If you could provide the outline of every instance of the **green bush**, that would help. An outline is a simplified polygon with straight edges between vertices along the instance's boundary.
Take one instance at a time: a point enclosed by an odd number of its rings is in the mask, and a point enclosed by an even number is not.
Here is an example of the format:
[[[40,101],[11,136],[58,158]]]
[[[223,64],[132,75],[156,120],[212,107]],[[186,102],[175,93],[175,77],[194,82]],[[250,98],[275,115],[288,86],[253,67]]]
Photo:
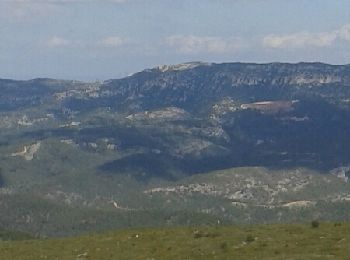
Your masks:
[[[227,242],[223,242],[220,244],[220,248],[225,251],[228,249],[228,245]]]
[[[315,220],[314,219],[311,223],[312,228],[318,228],[320,224],[319,221]]]
[[[248,236],[247,234],[246,241],[248,243],[250,243],[255,241],[255,237],[250,234]]]

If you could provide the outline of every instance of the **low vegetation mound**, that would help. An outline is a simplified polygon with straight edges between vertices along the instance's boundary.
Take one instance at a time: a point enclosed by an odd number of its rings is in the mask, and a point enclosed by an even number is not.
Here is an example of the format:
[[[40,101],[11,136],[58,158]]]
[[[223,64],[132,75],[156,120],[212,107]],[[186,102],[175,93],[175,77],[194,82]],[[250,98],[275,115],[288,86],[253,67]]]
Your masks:
[[[33,237],[29,234],[21,232],[11,231],[4,230],[0,229],[0,241],[11,241],[26,240],[33,239]],[[0,255],[1,257],[1,253]]]

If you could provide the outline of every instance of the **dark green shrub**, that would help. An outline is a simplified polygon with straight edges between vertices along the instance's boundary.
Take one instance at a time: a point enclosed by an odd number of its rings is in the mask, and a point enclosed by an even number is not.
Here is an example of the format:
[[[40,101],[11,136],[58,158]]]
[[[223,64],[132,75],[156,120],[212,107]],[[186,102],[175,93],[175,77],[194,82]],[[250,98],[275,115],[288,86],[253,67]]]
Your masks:
[[[218,237],[221,235],[218,233],[214,233],[204,232],[196,230],[196,231],[193,232],[193,235],[195,239],[200,238],[206,237],[207,238],[213,238]]]
[[[0,187],[4,186],[4,180],[2,174],[2,170],[0,167]]]
[[[250,234],[248,236],[247,234],[246,241],[248,243],[250,243],[255,241],[255,237]]]
[[[224,251],[226,251],[228,247],[228,246],[227,242],[223,242],[220,244],[220,248]]]
[[[312,228],[318,228],[320,224],[319,221],[315,220],[314,219],[311,223]]]

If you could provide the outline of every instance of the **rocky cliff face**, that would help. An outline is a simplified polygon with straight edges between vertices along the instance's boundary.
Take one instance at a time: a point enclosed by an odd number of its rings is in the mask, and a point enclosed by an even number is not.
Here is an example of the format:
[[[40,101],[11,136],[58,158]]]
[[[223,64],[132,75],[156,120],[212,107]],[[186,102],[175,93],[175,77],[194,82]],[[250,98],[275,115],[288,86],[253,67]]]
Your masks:
[[[242,103],[255,102],[263,100],[294,99],[301,98],[306,95],[323,97],[329,99],[350,97],[350,65],[339,66],[317,63],[283,64],[285,63],[255,64],[233,63],[222,64],[202,63],[197,62],[168,66],[161,66],[143,71],[126,78],[90,84],[74,81],[62,81],[46,79],[39,79],[28,81],[22,81],[0,80],[0,86],[2,98],[0,105],[1,110],[22,106],[32,106],[55,100],[72,109],[86,109],[90,107],[109,107],[121,110],[136,110],[140,111],[165,107],[179,107],[193,111],[197,111],[220,100],[224,97],[229,97]]]
[[[270,64],[243,64],[239,63],[225,64],[203,64],[197,63],[181,65],[174,67],[159,67],[141,72],[124,79],[106,81],[101,87],[101,92],[114,96],[117,103],[113,104],[119,108],[127,106],[131,109],[152,109],[167,106],[178,106],[192,111],[196,111],[225,97],[230,97],[241,102],[255,102],[263,100],[270,100],[300,98],[306,95],[312,95],[325,96],[329,98],[350,96],[350,66],[334,66],[317,63],[283,64],[276,63]]]

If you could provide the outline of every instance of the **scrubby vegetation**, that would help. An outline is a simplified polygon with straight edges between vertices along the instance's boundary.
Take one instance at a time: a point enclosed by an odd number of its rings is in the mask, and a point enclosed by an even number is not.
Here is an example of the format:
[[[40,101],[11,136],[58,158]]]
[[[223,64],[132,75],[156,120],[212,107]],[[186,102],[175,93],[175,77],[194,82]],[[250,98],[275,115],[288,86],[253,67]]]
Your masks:
[[[18,241],[20,242],[0,242],[0,259],[7,259],[115,259],[324,259],[328,258],[337,259],[347,259],[350,252],[349,242],[350,238],[350,224],[341,224],[323,223],[317,228],[313,228],[309,225],[274,225],[239,227],[212,227],[128,230],[103,234],[94,234],[80,237],[61,239]]]
[[[21,232],[9,231],[0,229],[0,241],[9,241],[22,240],[26,240],[31,239],[34,237],[26,233]]]

